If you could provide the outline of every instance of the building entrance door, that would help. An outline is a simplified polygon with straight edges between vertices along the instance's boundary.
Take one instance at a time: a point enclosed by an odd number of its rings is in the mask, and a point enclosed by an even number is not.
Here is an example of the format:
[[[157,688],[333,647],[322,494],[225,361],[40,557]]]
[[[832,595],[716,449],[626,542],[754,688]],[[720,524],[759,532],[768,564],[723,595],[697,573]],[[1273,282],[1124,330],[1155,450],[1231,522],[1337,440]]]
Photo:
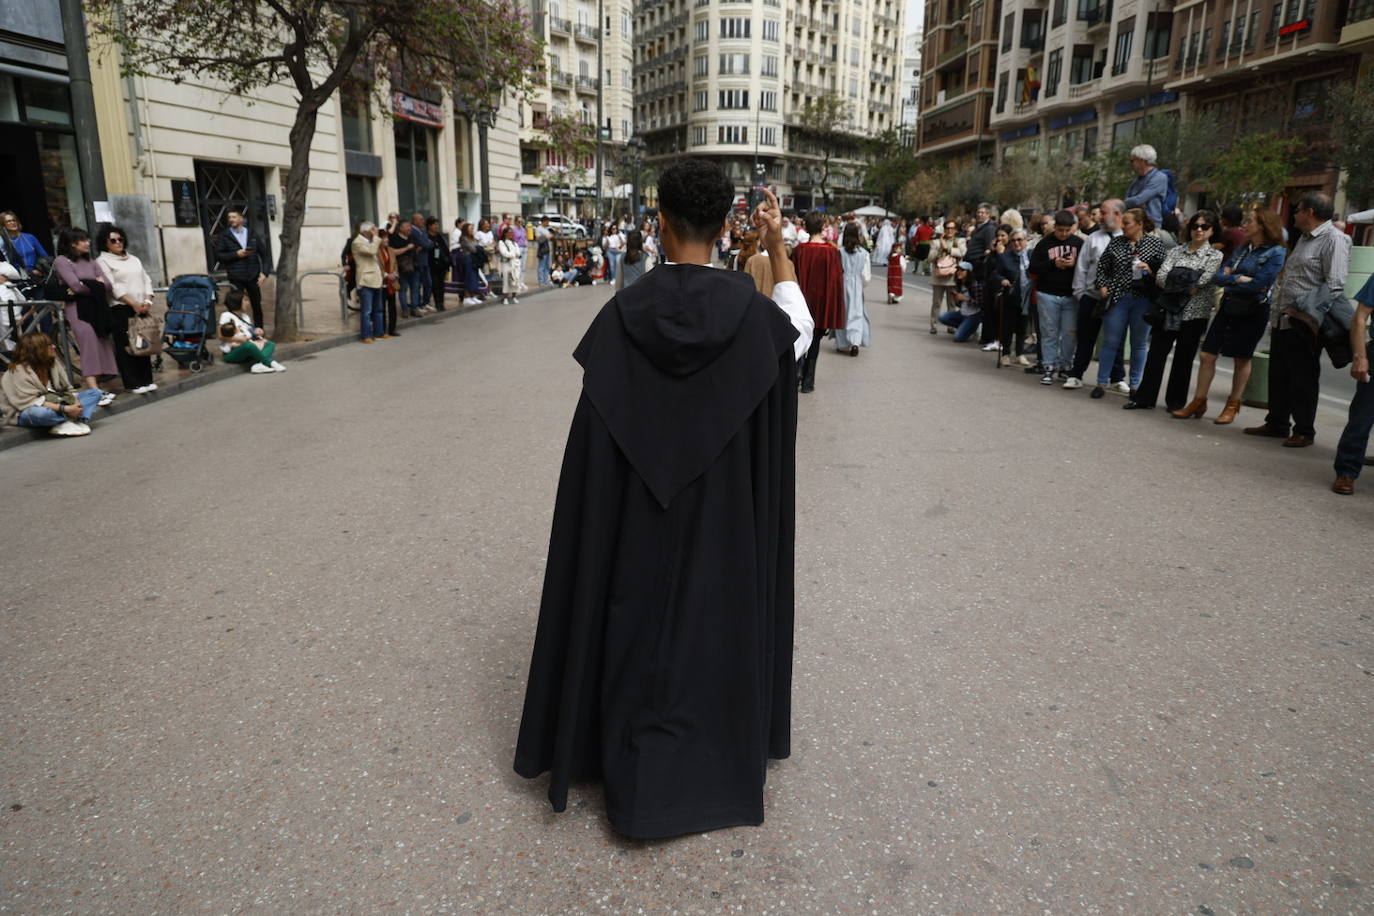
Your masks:
[[[246,222],[267,244],[270,263],[274,263],[270,230],[269,206],[262,168],[197,160],[194,165],[208,269],[212,274],[220,270],[213,253],[212,238],[227,226],[227,212],[232,209],[244,209]]]

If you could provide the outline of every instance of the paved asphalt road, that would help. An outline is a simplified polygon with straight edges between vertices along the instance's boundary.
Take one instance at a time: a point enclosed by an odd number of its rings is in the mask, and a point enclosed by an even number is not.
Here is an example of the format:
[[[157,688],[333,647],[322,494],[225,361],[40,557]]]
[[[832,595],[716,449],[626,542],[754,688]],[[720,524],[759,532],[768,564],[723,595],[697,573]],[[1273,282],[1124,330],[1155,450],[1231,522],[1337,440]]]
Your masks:
[[[798,614],[793,757],[770,770],[766,824],[662,842],[627,842],[608,831],[597,786],[580,787],[562,816],[510,768],[559,462],[580,379],[570,353],[607,290],[562,291],[409,331],[398,341],[341,347],[294,363],[285,375],[236,378],[103,423],[85,440],[35,443],[0,455],[7,492],[0,663],[0,911],[19,913],[1256,913],[1369,912],[1373,904],[1374,629],[1369,540],[1374,528],[1374,481],[1351,499],[1327,492],[1337,418],[1323,417],[1317,448],[1294,452],[1213,424],[1121,411],[1118,396],[1096,401],[993,366],[991,356],[927,333],[916,301],[887,307],[873,281],[874,347],[855,359],[824,351],[816,392],[803,400],[798,451]]]

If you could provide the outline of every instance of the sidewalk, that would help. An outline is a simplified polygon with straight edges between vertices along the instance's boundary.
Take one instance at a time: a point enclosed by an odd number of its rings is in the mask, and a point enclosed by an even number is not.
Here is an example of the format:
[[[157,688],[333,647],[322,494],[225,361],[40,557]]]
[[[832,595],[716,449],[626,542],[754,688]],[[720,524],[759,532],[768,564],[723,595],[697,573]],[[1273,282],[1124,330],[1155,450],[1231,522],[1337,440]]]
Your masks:
[[[349,310],[346,320],[341,319],[337,279],[333,276],[317,275],[305,278],[302,285],[304,318],[298,341],[278,346],[277,356],[284,364],[312,353],[358,341],[358,311]],[[236,377],[247,371],[248,366],[225,364],[216,347],[212,347],[215,362],[197,373],[187,369],[168,356],[164,356],[161,371],[155,373],[156,391],[147,395],[135,395],[126,391],[117,376],[101,384],[103,388],[118,395],[117,400],[107,407],[98,409],[95,418],[97,422],[227,378]],[[498,296],[473,306],[461,306],[461,294],[450,292],[445,295],[445,310],[432,312],[417,318],[398,319],[398,330],[418,327],[501,303]],[[0,427],[0,451],[48,438],[46,431],[10,426]],[[275,279],[269,279],[263,294],[264,319],[269,340],[272,336],[275,304]],[[555,289],[537,287],[532,265],[527,272],[526,284],[529,288],[520,298],[534,296]],[[160,313],[166,309],[165,296],[159,295],[155,308]]]

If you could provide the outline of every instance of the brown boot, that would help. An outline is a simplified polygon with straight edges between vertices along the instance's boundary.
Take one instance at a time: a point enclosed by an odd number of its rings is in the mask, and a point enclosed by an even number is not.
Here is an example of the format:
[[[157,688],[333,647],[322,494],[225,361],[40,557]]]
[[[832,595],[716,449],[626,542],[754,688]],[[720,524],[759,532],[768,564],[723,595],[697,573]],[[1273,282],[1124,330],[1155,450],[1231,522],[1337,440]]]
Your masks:
[[[1205,414],[1207,407],[1207,400],[1204,398],[1194,398],[1182,409],[1170,412],[1171,416],[1181,419],[1194,418],[1200,418]]]
[[[1223,410],[1214,421],[1215,424],[1221,425],[1233,423],[1242,405],[1241,399],[1228,399]]]

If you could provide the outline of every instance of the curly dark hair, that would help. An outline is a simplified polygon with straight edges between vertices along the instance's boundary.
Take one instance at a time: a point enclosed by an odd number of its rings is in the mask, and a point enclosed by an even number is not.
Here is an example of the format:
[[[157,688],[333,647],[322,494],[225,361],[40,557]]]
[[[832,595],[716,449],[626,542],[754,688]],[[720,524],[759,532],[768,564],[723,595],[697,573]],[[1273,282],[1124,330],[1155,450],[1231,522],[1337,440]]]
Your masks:
[[[700,243],[715,240],[733,204],[735,193],[733,184],[719,165],[709,160],[686,159],[675,163],[662,172],[658,180],[658,196],[663,218],[670,223],[676,235],[686,240]]]

